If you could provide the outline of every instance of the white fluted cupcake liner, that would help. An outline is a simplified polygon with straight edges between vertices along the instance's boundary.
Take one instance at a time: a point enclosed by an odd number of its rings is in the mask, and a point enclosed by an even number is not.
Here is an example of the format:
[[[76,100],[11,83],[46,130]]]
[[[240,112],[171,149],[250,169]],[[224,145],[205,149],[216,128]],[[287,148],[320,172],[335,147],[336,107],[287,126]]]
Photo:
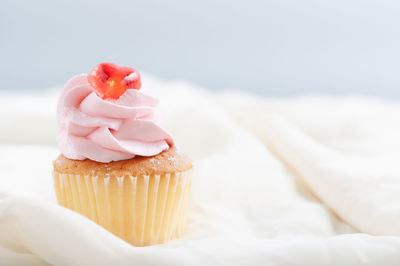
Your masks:
[[[126,241],[136,246],[145,246],[155,244],[164,243],[174,238],[178,238],[183,234],[190,195],[192,169],[185,172],[178,172],[173,174],[157,175],[125,176],[111,176],[68,174],[54,172],[54,183],[59,204],[84,215]]]

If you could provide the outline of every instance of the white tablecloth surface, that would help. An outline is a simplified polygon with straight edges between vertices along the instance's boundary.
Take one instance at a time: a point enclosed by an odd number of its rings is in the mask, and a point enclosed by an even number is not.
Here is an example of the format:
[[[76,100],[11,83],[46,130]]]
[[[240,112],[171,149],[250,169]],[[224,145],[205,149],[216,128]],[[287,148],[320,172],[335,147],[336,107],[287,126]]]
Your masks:
[[[84,217],[57,205],[52,187],[51,164],[57,155],[55,110],[57,91],[14,93],[0,93],[0,265],[254,265],[400,265],[400,104],[392,101],[353,96],[336,98],[311,96],[286,99],[265,98],[238,92],[213,93],[183,82],[164,82],[145,75],[143,91],[160,98],[164,126],[173,134],[179,147],[191,156],[195,164],[195,177],[186,233],[183,239],[166,244],[148,247],[133,247]]]

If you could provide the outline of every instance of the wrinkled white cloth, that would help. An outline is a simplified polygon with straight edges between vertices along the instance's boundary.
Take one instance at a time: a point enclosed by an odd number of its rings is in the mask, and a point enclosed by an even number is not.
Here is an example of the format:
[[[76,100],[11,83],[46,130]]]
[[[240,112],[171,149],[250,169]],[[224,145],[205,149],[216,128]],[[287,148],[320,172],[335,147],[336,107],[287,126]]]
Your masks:
[[[57,205],[52,187],[51,162],[59,153],[56,143],[55,109],[57,93],[53,91],[33,94],[2,94],[0,98],[0,265],[255,265],[400,265],[400,103],[361,97],[306,97],[286,99],[276,99],[257,97],[238,92],[212,93],[183,82],[168,83],[144,76],[144,90],[159,98],[164,116],[163,124],[174,136],[179,147],[191,156],[195,164],[195,178],[185,237],[167,244],[148,247],[133,247],[84,217]]]

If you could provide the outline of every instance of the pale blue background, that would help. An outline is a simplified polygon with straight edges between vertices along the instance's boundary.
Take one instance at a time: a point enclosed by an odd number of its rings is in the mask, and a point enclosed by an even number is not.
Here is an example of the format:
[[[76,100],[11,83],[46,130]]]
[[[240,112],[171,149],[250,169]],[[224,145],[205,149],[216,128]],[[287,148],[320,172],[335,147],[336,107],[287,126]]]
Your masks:
[[[0,0],[0,89],[20,90],[26,88],[44,88],[63,83],[74,74],[88,71],[100,61],[109,61],[133,66],[143,71],[155,74],[166,79],[184,79],[213,89],[236,88],[269,95],[292,95],[318,93],[341,94],[355,93],[400,98],[400,1],[343,0],[329,1],[294,0],[256,1],[203,0],[199,1],[157,1],[153,0],[131,1],[92,0],[78,1],[58,1],[54,0],[32,1]]]

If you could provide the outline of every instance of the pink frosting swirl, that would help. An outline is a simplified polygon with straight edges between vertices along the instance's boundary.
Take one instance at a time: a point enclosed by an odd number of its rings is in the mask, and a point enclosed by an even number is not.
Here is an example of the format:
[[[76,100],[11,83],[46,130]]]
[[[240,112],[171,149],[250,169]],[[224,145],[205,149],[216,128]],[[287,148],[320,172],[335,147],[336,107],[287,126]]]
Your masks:
[[[91,87],[87,79],[87,75],[83,74],[74,77],[68,81],[63,90],[59,99],[57,109],[57,119],[60,126],[58,142],[64,156],[71,159],[82,160],[86,158],[103,163],[133,158],[137,155],[144,156],[153,156],[174,145],[172,137],[156,123],[157,119],[155,107],[159,104],[156,99],[133,89],[129,89],[117,100],[105,100],[97,96]]]

